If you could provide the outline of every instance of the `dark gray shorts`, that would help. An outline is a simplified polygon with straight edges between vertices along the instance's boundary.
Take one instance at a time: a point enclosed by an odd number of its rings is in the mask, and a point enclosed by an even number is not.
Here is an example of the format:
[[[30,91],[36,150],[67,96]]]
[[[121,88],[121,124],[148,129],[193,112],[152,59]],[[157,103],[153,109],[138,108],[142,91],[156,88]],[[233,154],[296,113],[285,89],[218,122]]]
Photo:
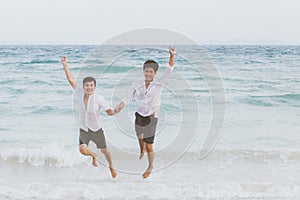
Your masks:
[[[88,145],[90,141],[93,141],[97,146],[97,148],[106,148],[106,142],[103,130],[102,128],[95,132],[89,129],[88,128],[88,132],[82,129],[80,129],[79,144],[84,144]]]
[[[158,122],[158,118],[157,118],[152,115],[150,116],[151,120],[151,121],[149,125],[143,127],[136,124],[135,125],[135,130],[137,135],[144,134],[143,137],[143,141],[149,144],[153,144],[154,142],[155,135],[157,123]]]

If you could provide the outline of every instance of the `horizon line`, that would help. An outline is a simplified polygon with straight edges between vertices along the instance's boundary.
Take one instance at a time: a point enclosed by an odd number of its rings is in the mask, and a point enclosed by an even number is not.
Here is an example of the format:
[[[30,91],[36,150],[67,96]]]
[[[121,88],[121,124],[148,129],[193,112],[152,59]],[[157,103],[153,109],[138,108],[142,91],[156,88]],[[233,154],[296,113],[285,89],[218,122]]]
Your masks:
[[[125,44],[106,44],[100,43],[102,44],[96,43],[45,43],[1,43],[0,41],[0,46],[24,46],[28,45],[33,46],[85,46],[96,46],[101,45],[105,46],[120,45],[132,45],[136,46],[143,45],[171,45],[169,44],[129,44],[131,43]],[[300,46],[300,44],[294,43],[296,44],[286,43],[197,43],[194,45],[205,46]],[[188,45],[192,45],[190,44],[173,44],[174,46],[178,46],[183,45],[181,46]]]

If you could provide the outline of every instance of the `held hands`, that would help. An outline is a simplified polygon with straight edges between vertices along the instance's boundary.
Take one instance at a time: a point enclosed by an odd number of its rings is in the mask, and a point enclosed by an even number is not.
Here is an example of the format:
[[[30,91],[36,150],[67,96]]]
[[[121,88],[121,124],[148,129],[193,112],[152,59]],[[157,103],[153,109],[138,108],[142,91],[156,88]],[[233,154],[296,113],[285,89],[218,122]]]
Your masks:
[[[110,114],[110,116],[115,114],[116,112],[115,111],[111,109],[107,109],[106,112],[109,116]]]
[[[115,114],[116,114],[122,110],[125,104],[122,102],[117,106],[116,107],[114,110],[110,109],[108,109],[107,108],[106,113],[111,116]]]

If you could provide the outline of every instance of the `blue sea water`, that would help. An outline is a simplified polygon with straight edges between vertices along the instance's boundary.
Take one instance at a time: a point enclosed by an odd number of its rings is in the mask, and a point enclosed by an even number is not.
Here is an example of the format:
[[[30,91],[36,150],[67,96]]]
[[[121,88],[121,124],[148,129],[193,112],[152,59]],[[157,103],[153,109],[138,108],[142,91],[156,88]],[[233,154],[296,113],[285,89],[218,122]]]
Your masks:
[[[155,148],[158,152],[156,163],[158,170],[145,184],[158,195],[136,188],[141,179],[125,171],[134,166],[138,173],[146,167],[146,161],[137,164],[134,155],[139,151],[131,123],[125,124],[121,121],[126,119],[125,113],[129,113],[127,117],[132,121],[134,110],[132,106],[117,117],[109,117],[102,113],[103,125],[116,166],[120,171],[118,180],[112,181],[103,167],[98,177],[94,174],[99,172],[90,166],[90,160],[78,154],[78,132],[73,110],[72,89],[66,79],[60,60],[63,55],[67,56],[70,69],[79,85],[84,75],[91,74],[98,78],[98,92],[102,94],[111,105],[115,106],[122,97],[122,93],[138,75],[142,76],[141,66],[145,59],[154,57],[161,65],[158,75],[167,67],[168,57],[167,51],[148,48],[141,50],[123,47],[125,53],[114,58],[103,74],[101,71],[105,60],[113,55],[117,47],[112,47],[102,50],[102,54],[95,58],[93,54],[94,46],[56,46],[0,46],[0,126],[0,195],[1,199],[31,199],[44,197],[48,199],[124,199],[140,199],[163,198],[167,199],[244,198],[300,198],[300,124],[300,46],[203,46],[203,52],[217,68],[224,87],[225,101],[225,116],[222,134],[210,155],[204,159],[199,159],[198,155],[210,125],[212,105],[210,91],[203,77],[197,75],[185,60],[180,55],[180,51],[176,51],[175,69],[176,75],[168,81],[175,84],[164,90],[162,97],[162,105]],[[184,156],[175,162],[161,153],[174,141],[183,122],[180,114],[195,111],[199,112],[199,126],[194,138],[182,138],[192,141],[191,147],[185,149],[177,148],[177,152],[166,152],[172,154],[187,152]],[[198,108],[191,104],[178,106],[181,99],[194,99],[198,104]],[[186,51],[197,56],[191,47],[180,47]],[[183,86],[178,77],[188,81],[189,87]],[[126,158],[118,150],[134,154]],[[177,82],[178,90],[173,89]],[[89,192],[82,189],[84,185]],[[119,192],[113,193],[117,188]]]

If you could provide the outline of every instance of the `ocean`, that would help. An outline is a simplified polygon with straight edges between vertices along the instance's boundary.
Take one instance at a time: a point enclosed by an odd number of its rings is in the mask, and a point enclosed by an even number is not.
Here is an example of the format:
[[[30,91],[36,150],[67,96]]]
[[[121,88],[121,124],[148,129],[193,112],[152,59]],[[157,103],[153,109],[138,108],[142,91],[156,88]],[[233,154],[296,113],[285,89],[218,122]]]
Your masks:
[[[116,116],[107,116],[103,110],[101,114],[103,127],[114,165],[118,172],[118,178],[112,179],[103,156],[98,150],[100,165],[96,168],[91,166],[91,159],[80,154],[78,150],[78,135],[77,116],[73,99],[73,91],[66,78],[60,60],[62,56],[67,56],[70,70],[78,84],[82,84],[82,78],[88,74],[97,78],[97,93],[101,94],[112,107],[116,106],[134,80],[143,78],[142,65],[146,59],[156,59],[160,65],[157,77],[161,75],[167,66],[168,60],[168,50],[163,47],[106,46],[102,47],[84,45],[14,46],[0,46],[0,111],[0,199],[185,199],[300,199],[300,46],[201,46],[201,52],[198,47],[182,46],[175,47],[176,52],[174,73],[163,90],[156,137],[154,147],[156,154],[153,173],[145,181],[140,176],[147,166],[147,159],[138,160],[139,150],[133,127],[134,115],[134,103],[130,104]],[[205,142],[211,148],[202,155],[201,151],[205,148]],[[91,150],[97,151],[95,145],[90,143]],[[218,93],[214,87],[217,81]],[[213,73],[216,77],[210,77]]]

